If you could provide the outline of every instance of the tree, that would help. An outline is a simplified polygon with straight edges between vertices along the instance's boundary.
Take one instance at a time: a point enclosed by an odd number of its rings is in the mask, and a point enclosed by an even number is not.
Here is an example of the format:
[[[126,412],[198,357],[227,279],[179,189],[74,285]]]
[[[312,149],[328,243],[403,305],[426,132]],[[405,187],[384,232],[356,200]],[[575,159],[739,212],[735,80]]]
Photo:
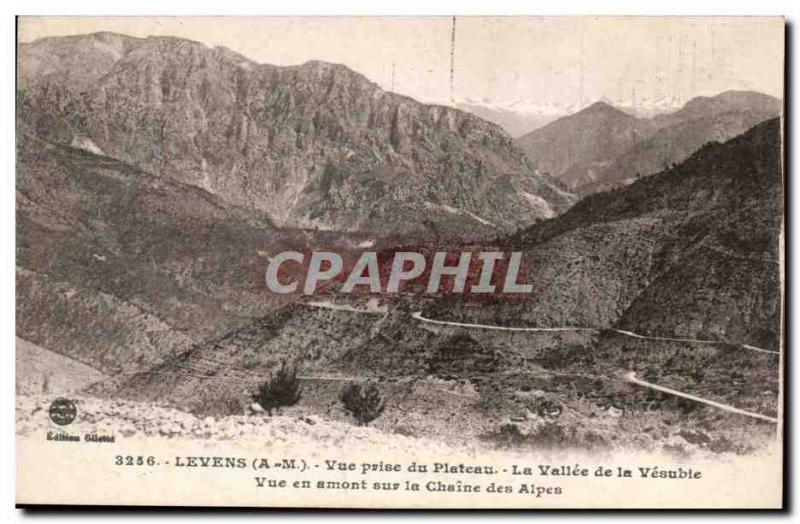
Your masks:
[[[258,391],[254,396],[254,400],[260,404],[262,408],[266,410],[271,417],[273,408],[277,411],[281,406],[291,406],[297,404],[302,396],[302,387],[297,376],[297,369],[296,365],[287,365],[286,361],[283,361],[280,367],[271,375],[269,379],[259,385]]]
[[[371,383],[370,384],[352,383],[345,387],[341,394],[340,399],[344,406],[345,410],[351,414],[356,420],[359,425],[366,425],[381,415],[385,408],[385,399],[376,385]]]

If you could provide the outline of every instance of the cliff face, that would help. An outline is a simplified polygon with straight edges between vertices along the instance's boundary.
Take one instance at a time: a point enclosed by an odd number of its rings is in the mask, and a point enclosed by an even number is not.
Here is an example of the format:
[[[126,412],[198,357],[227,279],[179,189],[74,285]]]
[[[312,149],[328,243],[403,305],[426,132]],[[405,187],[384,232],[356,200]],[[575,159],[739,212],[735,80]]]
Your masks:
[[[558,213],[574,203],[574,197],[544,175],[538,174],[508,135],[498,127],[466,113],[447,107],[425,105],[386,91],[345,66],[314,61],[291,67],[260,66],[224,48],[210,49],[198,43],[175,38],[136,39],[101,33],[77,37],[46,39],[20,46],[20,86],[23,117],[41,137],[67,144],[82,144],[162,177],[201,187],[229,202],[266,212],[278,226],[384,232],[426,232],[463,234],[496,229],[509,230]]]

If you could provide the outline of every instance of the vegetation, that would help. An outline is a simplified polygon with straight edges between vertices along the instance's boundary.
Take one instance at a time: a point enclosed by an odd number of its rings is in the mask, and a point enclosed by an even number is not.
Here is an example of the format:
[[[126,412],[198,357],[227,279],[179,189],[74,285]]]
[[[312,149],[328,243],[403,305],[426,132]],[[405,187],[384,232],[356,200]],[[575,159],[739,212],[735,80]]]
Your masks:
[[[344,406],[345,410],[351,414],[356,420],[359,426],[366,425],[381,415],[385,408],[385,399],[380,390],[375,384],[368,384],[352,383],[344,388],[341,394],[340,399]]]
[[[273,409],[277,411],[282,406],[291,406],[297,404],[302,396],[302,387],[297,376],[297,365],[287,365],[286,361],[282,361],[281,365],[270,377],[270,378],[259,386],[257,394],[254,395],[254,400],[260,404],[262,408],[272,415]]]

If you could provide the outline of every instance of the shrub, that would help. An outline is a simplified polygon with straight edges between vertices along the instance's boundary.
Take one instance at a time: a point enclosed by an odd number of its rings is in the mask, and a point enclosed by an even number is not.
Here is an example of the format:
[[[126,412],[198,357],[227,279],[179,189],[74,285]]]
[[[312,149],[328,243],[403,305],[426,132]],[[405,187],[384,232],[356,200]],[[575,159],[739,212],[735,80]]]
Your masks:
[[[270,378],[259,386],[257,394],[254,395],[254,400],[271,415],[274,408],[276,411],[282,406],[291,406],[297,404],[302,396],[302,388],[299,380],[297,377],[297,369],[296,365],[288,366],[284,360],[281,365],[270,377]]]
[[[359,425],[366,425],[381,415],[385,407],[385,400],[378,387],[374,384],[366,384],[352,383],[345,387],[342,391],[340,399],[344,406],[345,410],[351,414],[356,420]]]

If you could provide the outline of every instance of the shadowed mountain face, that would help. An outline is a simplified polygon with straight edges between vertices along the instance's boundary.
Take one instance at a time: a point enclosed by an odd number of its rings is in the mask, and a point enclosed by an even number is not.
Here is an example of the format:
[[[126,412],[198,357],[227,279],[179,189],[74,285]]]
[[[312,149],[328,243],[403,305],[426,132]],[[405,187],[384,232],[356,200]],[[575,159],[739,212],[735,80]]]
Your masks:
[[[210,49],[196,42],[166,37],[138,39],[105,33],[82,36],[44,39],[20,46],[20,81],[22,117],[38,135],[55,142],[116,158],[153,174],[204,189],[231,204],[265,212],[276,225],[345,231],[406,232],[466,235],[514,229],[557,214],[573,203],[575,198],[535,170],[507,134],[493,124],[452,108],[424,105],[384,90],[345,66],[316,62],[290,67],[261,66],[225,48]]]
[[[681,110],[647,119],[637,119],[607,104],[600,102],[580,112],[550,124],[518,139],[518,144],[541,168],[562,181],[571,189],[581,194],[588,194],[628,184],[640,177],[653,174],[683,161],[708,142],[722,142],[740,134],[760,122],[781,115],[781,101],[771,96],[753,92],[729,91],[713,97],[700,97],[690,100]],[[594,116],[590,110],[595,107]]]
[[[603,326],[616,325],[639,332],[672,335],[680,333],[766,345],[777,348],[780,331],[779,318],[780,293],[779,238],[782,212],[781,199],[782,182],[780,121],[774,118],[723,144],[708,144],[676,167],[615,191],[588,196],[565,214],[511,237],[512,247],[528,249],[541,284],[536,291],[539,300],[524,314],[538,323],[548,317],[557,322]]]

